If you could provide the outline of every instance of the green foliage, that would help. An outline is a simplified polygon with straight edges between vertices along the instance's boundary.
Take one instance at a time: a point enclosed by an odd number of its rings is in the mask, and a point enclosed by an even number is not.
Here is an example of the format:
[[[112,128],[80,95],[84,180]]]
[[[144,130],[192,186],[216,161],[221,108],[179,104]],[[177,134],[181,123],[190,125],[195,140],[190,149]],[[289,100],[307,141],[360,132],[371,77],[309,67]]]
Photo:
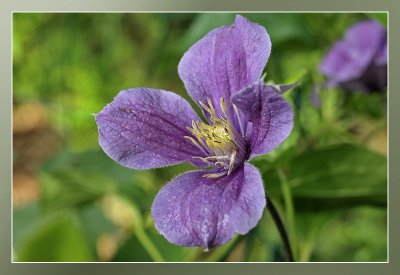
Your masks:
[[[63,212],[45,218],[38,222],[37,227],[33,228],[29,236],[25,239],[21,249],[18,254],[17,261],[91,261],[94,259],[87,246],[85,237],[74,213],[68,212]]]
[[[376,206],[386,210],[387,191],[386,178],[387,164],[384,156],[370,151],[357,145],[343,144],[337,144],[294,154],[266,165],[266,161],[262,159],[256,159],[254,162],[260,169],[270,197],[276,200],[282,198],[285,203],[287,224],[290,224],[290,230],[291,238],[295,239],[298,244],[296,253],[299,260],[308,260],[315,243],[315,239],[328,221],[337,217],[338,213],[351,210],[358,206]],[[287,202],[287,192],[289,192],[291,202]],[[297,227],[304,227],[300,231]]]
[[[49,113],[50,126],[62,140],[59,148],[44,165],[35,164],[35,176],[40,186],[40,195],[35,202],[14,209],[13,218],[14,255],[17,261],[267,261],[285,261],[284,253],[279,235],[267,210],[258,225],[245,236],[238,236],[224,246],[205,252],[198,248],[179,247],[171,244],[155,230],[150,213],[151,204],[159,189],[170,180],[183,172],[194,169],[193,165],[185,164],[146,171],[138,171],[125,168],[113,161],[99,148],[96,125],[92,114],[99,112],[120,90],[133,87],[153,87],[173,91],[190,100],[177,73],[177,66],[181,57],[189,47],[213,28],[233,22],[235,14],[217,13],[199,14],[34,14],[14,13],[13,18],[13,69],[14,105],[21,105],[32,102],[40,103]],[[339,89],[323,88],[324,78],[318,71],[319,63],[334,41],[342,37],[349,26],[361,20],[374,19],[386,25],[387,18],[385,13],[363,14],[270,13],[262,14],[252,13],[243,15],[267,28],[272,42],[272,52],[265,71],[265,82],[287,84],[297,82],[298,86],[284,95],[295,111],[295,125],[289,138],[275,150],[251,161],[261,171],[267,193],[278,209],[288,230],[297,261],[386,261],[387,158],[372,145],[378,143],[380,148],[385,147],[386,138],[376,138],[386,127],[386,94],[347,93]],[[310,98],[314,90],[319,97],[322,106],[314,106]],[[26,133],[28,145],[31,137]]]
[[[346,144],[330,146],[305,152],[294,158],[287,166],[287,180],[290,185],[296,213],[296,229],[302,225],[303,231],[300,238],[298,248],[302,250],[299,254],[300,260],[307,260],[311,255],[307,249],[316,245],[316,239],[326,223],[337,217],[338,213],[349,211],[358,206],[372,205],[386,208],[386,158],[380,155],[356,146]]]
[[[354,145],[336,145],[305,152],[298,156],[288,163],[287,176],[295,200],[299,200],[298,204],[305,208],[307,206],[314,207],[316,211],[328,207],[340,208],[345,207],[353,207],[360,204],[372,204],[386,207],[386,175],[387,171],[386,158],[378,154],[369,151]]]
[[[386,215],[383,214],[381,210],[375,208],[365,207],[360,208],[354,208],[347,212],[342,212],[338,218],[330,221],[322,232],[314,238],[316,243],[315,248],[315,252],[311,258],[312,261],[321,261],[320,255],[324,255],[332,261],[348,261],[350,260],[362,262],[387,262],[387,234],[382,234],[381,227],[386,227],[387,223]],[[343,248],[339,251],[332,246],[339,246]],[[368,228],[368,230],[363,230],[363,228]]]

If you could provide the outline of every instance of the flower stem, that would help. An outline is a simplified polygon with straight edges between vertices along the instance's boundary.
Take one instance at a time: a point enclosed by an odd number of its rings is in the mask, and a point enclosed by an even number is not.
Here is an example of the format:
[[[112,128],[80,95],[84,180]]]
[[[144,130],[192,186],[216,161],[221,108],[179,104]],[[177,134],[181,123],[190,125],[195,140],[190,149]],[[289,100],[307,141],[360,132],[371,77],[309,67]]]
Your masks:
[[[278,212],[271,199],[270,199],[267,194],[267,207],[270,214],[278,230],[283,243],[286,251],[288,261],[290,262],[294,262],[294,259],[289,239],[287,232],[281,218],[280,217]]]
[[[143,228],[137,228],[135,232],[137,238],[144,248],[148,254],[149,254],[153,261],[158,262],[163,262],[165,261],[156,247],[152,242],[148,236]]]
[[[165,261],[161,254],[158,250],[156,246],[151,240],[147,234],[145,229],[144,226],[143,220],[140,212],[136,205],[132,202],[126,202],[130,205],[132,213],[131,212],[134,226],[134,232],[138,240],[149,255],[152,259],[153,261],[158,262],[163,262]]]

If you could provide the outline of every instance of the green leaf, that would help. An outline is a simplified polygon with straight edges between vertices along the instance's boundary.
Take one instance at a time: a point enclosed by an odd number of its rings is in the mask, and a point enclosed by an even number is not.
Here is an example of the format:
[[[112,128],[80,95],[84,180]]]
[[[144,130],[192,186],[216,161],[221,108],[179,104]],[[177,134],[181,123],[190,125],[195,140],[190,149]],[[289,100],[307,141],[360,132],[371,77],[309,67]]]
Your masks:
[[[79,221],[73,212],[61,212],[41,219],[32,230],[32,231],[21,243],[21,248],[15,252],[17,252],[17,261],[47,262],[56,261],[72,261],[94,261],[93,256],[88,248],[87,241],[79,223]]]
[[[136,235],[131,235],[129,239],[125,241],[123,245],[121,246],[112,260],[114,262],[151,262],[152,260],[151,256],[148,253],[143,247],[141,243],[138,239]]]
[[[152,187],[147,184],[154,184],[146,182],[143,176],[146,172],[143,173],[125,168],[114,162],[102,151],[98,150],[75,154],[64,153],[57,156],[47,163],[40,175],[42,191],[41,203],[45,210],[51,210],[68,207],[84,205],[94,201],[103,195],[118,192],[122,193],[129,197],[134,199],[141,203],[140,206],[152,204],[148,201],[149,197],[144,195],[147,189]]]
[[[51,174],[45,172],[40,175],[42,187],[42,195],[41,199],[42,205],[47,210],[54,210],[62,208],[83,205],[92,202],[108,191],[112,191],[113,187],[110,181],[106,181],[101,175],[93,174],[83,174],[66,167],[66,168],[55,171]]]
[[[293,248],[297,247],[296,253],[299,261],[309,261],[313,256],[313,252],[317,244],[318,237],[325,227],[326,223],[334,219],[340,213],[353,209],[358,206],[379,206],[385,209],[386,205],[387,176],[386,171],[387,162],[386,157],[356,145],[348,144],[340,144],[331,146],[322,147],[297,154],[283,162],[278,159],[273,162],[267,161],[264,157],[254,162],[261,170],[263,179],[270,197],[276,201],[283,196],[280,186],[282,180],[277,171],[284,171],[285,181],[289,184],[294,203],[296,214],[296,243],[292,243]],[[286,214],[283,219],[288,225],[288,218]]]
[[[387,179],[386,172],[387,162],[385,157],[359,146],[347,144],[329,146],[306,152],[293,159],[288,166],[287,172],[287,177],[297,207],[309,207],[318,209],[327,208],[353,207],[362,204],[369,204],[382,206],[386,206],[387,195]]]
[[[83,232],[84,232],[88,242],[88,245],[94,255],[97,250],[98,241],[101,236],[105,234],[114,234],[118,231],[118,227],[109,220],[104,214],[101,210],[98,204],[91,204],[86,207],[80,208],[77,214],[82,225]]]
[[[283,162],[279,159],[273,162],[263,156],[252,161],[261,171],[266,190],[274,200],[282,196],[280,185],[281,181],[276,170],[283,169],[290,186],[295,205],[296,211],[311,210],[319,210],[349,208],[360,205],[372,205],[386,207],[387,195],[387,176],[386,172],[387,162],[386,157],[359,146],[348,144],[338,144],[310,150],[287,158]]]
[[[297,249],[298,247],[297,256],[298,254],[297,261],[305,262],[309,261],[314,251],[315,247],[317,247],[320,236],[323,231],[329,222],[335,219],[339,215],[340,211],[303,211],[297,213],[296,218],[296,223]]]
[[[38,203],[32,203],[21,208],[13,208],[13,241],[14,249],[18,249],[20,246],[21,240],[23,240],[25,236],[31,232],[31,225],[38,219],[39,215]]]
[[[351,209],[348,211],[342,211],[338,216],[323,227],[319,234],[314,236],[315,245],[310,261],[331,261],[332,258],[336,261],[348,261],[367,262],[378,261],[382,262],[387,261],[387,212],[383,209],[375,208],[364,206]]]
[[[273,45],[288,43],[295,41],[297,42],[297,46],[301,46],[301,44],[309,44],[312,39],[312,35],[307,24],[304,24],[304,14],[289,14],[279,13],[262,14],[251,13],[247,14],[241,14],[250,20],[264,26],[267,30],[271,38]]]

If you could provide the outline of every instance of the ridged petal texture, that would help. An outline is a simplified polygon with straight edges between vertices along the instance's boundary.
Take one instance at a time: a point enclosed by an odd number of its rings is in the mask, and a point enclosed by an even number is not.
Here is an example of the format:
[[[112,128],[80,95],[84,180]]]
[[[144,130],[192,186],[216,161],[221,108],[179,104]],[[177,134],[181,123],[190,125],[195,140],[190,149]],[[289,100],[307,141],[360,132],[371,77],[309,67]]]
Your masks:
[[[152,214],[157,230],[172,243],[183,246],[200,246],[205,249],[209,249],[227,242],[237,233],[245,234],[257,224],[262,215],[266,202],[263,184],[259,171],[253,166],[245,163],[241,168],[237,169],[234,174],[216,179],[212,179],[201,177],[208,171],[193,171],[180,175],[162,188],[155,199],[152,208]]]
[[[261,80],[253,85],[244,89],[232,97],[232,101],[238,108],[243,116],[250,122],[246,127],[251,127],[250,136],[250,147],[251,157],[269,152],[275,148],[285,140],[291,132],[293,125],[293,111],[289,103],[284,99],[280,93],[294,85],[279,86],[265,85]]]
[[[204,156],[200,150],[184,137],[191,134],[186,127],[190,126],[193,120],[200,120],[188,102],[176,94],[166,91],[147,88],[138,88],[121,91],[96,117],[99,134],[99,142],[104,151],[114,160],[129,168],[138,169],[146,169],[171,165],[187,161],[204,167],[204,163],[196,160],[193,156]]]
[[[228,110],[231,114],[230,96],[258,80],[260,77],[269,57],[271,49],[271,44],[269,36],[265,28],[257,24],[251,22],[238,14],[233,25],[225,26],[216,29],[210,32],[203,38],[193,45],[184,55],[179,63],[178,70],[180,76],[188,92],[195,102],[201,101],[207,103],[207,97],[211,99],[218,113],[220,111],[219,104],[220,98],[224,98],[227,103]]]

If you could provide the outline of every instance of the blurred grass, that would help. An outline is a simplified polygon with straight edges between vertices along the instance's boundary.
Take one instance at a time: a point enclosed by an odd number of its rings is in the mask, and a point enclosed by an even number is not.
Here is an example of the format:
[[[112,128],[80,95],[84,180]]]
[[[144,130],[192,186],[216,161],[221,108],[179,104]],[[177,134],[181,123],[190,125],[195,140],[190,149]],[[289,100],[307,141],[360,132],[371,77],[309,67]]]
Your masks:
[[[197,248],[183,248],[172,245],[156,232],[150,214],[151,204],[160,187],[178,174],[194,168],[189,164],[147,171],[136,171],[123,168],[106,156],[98,147],[97,130],[92,114],[99,112],[121,90],[133,87],[151,87],[173,91],[190,100],[177,73],[178,62],[185,51],[210,30],[224,24],[231,24],[235,14],[107,14],[13,13],[13,65],[14,111],[21,110],[21,116],[14,115],[14,196],[20,198],[14,210],[14,251],[17,261],[205,261],[284,261],[281,241],[267,212],[258,225],[247,236],[241,236],[221,248],[207,252]],[[295,225],[290,230],[296,237],[296,254],[301,261],[386,261],[386,140],[385,132],[386,118],[385,95],[346,94],[339,90],[319,90],[322,103],[321,110],[310,103],[311,90],[323,83],[323,78],[318,72],[319,62],[335,40],[342,37],[347,27],[356,22],[370,18],[386,23],[386,16],[379,14],[244,14],[249,19],[265,26],[270,34],[273,48],[266,70],[266,81],[277,83],[301,82],[300,86],[285,95],[294,107],[296,115],[295,127],[289,139],[272,153],[254,161],[262,172],[267,191],[276,202],[285,221],[290,220],[283,204],[278,170],[285,172],[291,185],[294,205]],[[346,188],[354,196],[345,201],[334,198],[340,195],[339,188]],[[329,196],[329,202],[322,200],[319,191]],[[362,186],[364,191],[362,199],[356,195]],[[38,190],[28,195],[20,190]],[[28,119],[41,112],[38,119]],[[335,174],[338,168],[343,174]]]

